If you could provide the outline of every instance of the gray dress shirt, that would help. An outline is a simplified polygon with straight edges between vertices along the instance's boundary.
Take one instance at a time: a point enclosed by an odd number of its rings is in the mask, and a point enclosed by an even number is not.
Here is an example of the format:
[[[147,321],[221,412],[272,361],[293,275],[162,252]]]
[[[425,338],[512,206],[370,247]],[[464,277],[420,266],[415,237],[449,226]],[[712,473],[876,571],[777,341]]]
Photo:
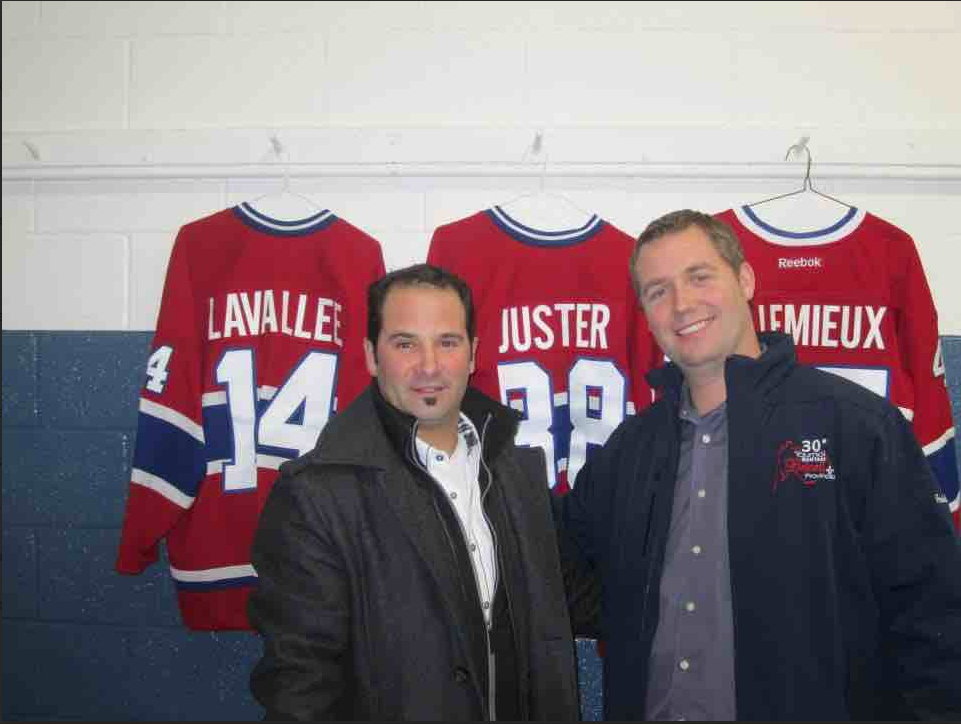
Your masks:
[[[736,720],[733,623],[727,529],[728,473],[726,402],[703,416],[698,415],[685,384],[680,412],[682,433],[673,507],[659,597],[659,619],[652,650],[647,688],[647,718],[653,720]]]

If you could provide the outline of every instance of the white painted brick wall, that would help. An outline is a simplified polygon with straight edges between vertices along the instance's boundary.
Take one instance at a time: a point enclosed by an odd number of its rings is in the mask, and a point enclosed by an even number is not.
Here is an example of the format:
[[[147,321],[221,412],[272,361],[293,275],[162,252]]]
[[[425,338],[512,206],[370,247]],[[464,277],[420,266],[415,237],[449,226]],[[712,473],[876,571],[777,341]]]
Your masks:
[[[961,2],[895,2],[407,2],[3,2],[3,329],[151,329],[155,322],[166,265],[176,231],[183,224],[232,204],[280,190],[286,167],[290,188],[380,239],[388,268],[423,260],[434,227],[544,188],[636,235],[652,217],[681,206],[714,211],[800,187],[804,163],[782,161],[789,144],[810,135],[815,186],[897,223],[915,237],[939,309],[942,334],[961,334],[961,235],[953,228],[961,194],[961,95],[954,91],[961,62]],[[538,158],[529,154],[534,131],[544,131],[544,150]],[[284,143],[281,160],[272,151],[272,134]]]
[[[129,327],[127,307],[128,293],[129,245],[127,237],[111,234],[89,234],[70,233],[57,235],[27,234],[19,245],[3,245],[3,314],[16,320],[14,325],[4,324],[4,328],[100,330],[125,329]]]
[[[148,233],[138,232],[131,235],[130,272],[130,328],[136,330],[151,330],[155,328],[162,294],[165,275],[176,234],[172,232],[162,233]]]
[[[3,91],[2,118],[3,132],[17,131],[88,130],[124,127],[126,47],[123,40],[62,39],[16,40],[3,38],[2,77]]]
[[[221,209],[224,205],[222,184],[208,181],[172,180],[97,180],[99,181],[38,182],[36,190],[36,227],[38,232],[107,231],[119,232],[176,230],[183,224]]]

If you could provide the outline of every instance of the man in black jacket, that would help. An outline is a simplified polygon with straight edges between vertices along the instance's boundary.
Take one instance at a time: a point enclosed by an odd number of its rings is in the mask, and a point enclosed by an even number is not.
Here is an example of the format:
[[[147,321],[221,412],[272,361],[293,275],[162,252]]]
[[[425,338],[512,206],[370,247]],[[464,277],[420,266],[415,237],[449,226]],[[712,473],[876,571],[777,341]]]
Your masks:
[[[790,336],[755,333],[749,304],[756,280],[733,231],[710,215],[684,210],[653,221],[639,237],[631,263],[637,291],[651,330],[671,363],[648,376],[661,395],[653,405],[621,425],[580,473],[572,491],[562,501],[564,526],[580,556],[602,578],[606,717],[611,719],[802,720],[961,718],[961,553],[946,502],[906,419],[889,401],[839,376],[797,364]]]
[[[366,363],[377,382],[327,424],[314,451],[283,466],[262,513],[251,556],[259,581],[249,603],[250,620],[263,638],[264,654],[251,675],[251,690],[269,719],[444,720],[570,720],[579,718],[573,642],[542,456],[534,449],[516,447],[513,442],[518,420],[514,412],[468,387],[476,346],[471,294],[464,281],[434,266],[420,265],[392,272],[369,288]]]

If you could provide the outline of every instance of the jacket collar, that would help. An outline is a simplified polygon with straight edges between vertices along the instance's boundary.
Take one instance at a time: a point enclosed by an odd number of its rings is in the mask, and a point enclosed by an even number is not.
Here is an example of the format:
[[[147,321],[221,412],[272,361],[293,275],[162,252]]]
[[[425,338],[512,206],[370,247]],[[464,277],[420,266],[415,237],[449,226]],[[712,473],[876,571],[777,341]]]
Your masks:
[[[737,394],[751,393],[764,396],[777,387],[797,361],[793,338],[789,335],[778,332],[763,332],[758,335],[761,344],[766,348],[764,353],[757,359],[741,355],[731,355],[725,362],[725,378],[728,399]],[[674,406],[679,405],[684,379],[681,369],[672,362],[648,373],[647,378],[652,387],[660,390],[665,398],[671,401]]]
[[[514,438],[520,419],[520,414],[488,397],[472,387],[468,387],[461,405],[461,412],[467,416],[481,436],[482,450],[485,459],[492,459]],[[374,380],[370,386],[370,393],[382,423],[394,449],[400,452],[408,459],[416,459],[415,438],[417,422],[415,417],[399,409],[384,398],[377,384]]]
[[[414,442],[417,418],[393,406],[382,395],[376,381],[372,380],[371,384],[352,404],[330,419],[310,456],[315,463],[343,464],[390,469],[397,462],[391,450],[409,462],[417,460]],[[521,415],[472,388],[468,387],[461,408],[481,435],[483,456],[491,461],[514,438]],[[319,450],[323,447],[324,451],[322,457]]]

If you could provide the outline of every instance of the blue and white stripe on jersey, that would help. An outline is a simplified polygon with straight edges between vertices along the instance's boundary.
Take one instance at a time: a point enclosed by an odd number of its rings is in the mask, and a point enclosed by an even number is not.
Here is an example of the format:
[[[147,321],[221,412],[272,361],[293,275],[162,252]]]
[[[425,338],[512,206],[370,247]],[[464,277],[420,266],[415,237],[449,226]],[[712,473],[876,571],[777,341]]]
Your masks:
[[[206,461],[203,453],[205,437],[202,428],[184,415],[170,408],[142,398],[140,402],[137,437],[139,443],[135,449],[131,475],[132,482],[151,489],[178,507],[189,508],[193,503],[206,470]]]
[[[235,214],[244,224],[263,233],[278,236],[301,236],[310,234],[325,228],[338,219],[331,211],[325,209],[305,219],[288,221],[275,219],[259,212],[246,201],[232,208]]]
[[[837,222],[826,228],[800,232],[787,230],[775,227],[765,222],[757,216],[751,208],[747,206],[734,208],[734,212],[740,222],[755,235],[771,243],[783,245],[809,244],[814,245],[827,244],[846,237],[850,234],[864,221],[866,214],[864,210],[851,207]]]
[[[595,214],[582,226],[574,229],[555,231],[545,231],[526,226],[511,217],[500,206],[494,206],[486,211],[495,224],[506,233],[520,242],[536,246],[563,246],[575,244],[590,238],[599,232],[603,228],[604,222]]]
[[[178,589],[194,591],[207,591],[239,586],[253,585],[257,577],[255,570],[250,563],[216,568],[196,570],[182,570],[171,565],[169,569]]]

